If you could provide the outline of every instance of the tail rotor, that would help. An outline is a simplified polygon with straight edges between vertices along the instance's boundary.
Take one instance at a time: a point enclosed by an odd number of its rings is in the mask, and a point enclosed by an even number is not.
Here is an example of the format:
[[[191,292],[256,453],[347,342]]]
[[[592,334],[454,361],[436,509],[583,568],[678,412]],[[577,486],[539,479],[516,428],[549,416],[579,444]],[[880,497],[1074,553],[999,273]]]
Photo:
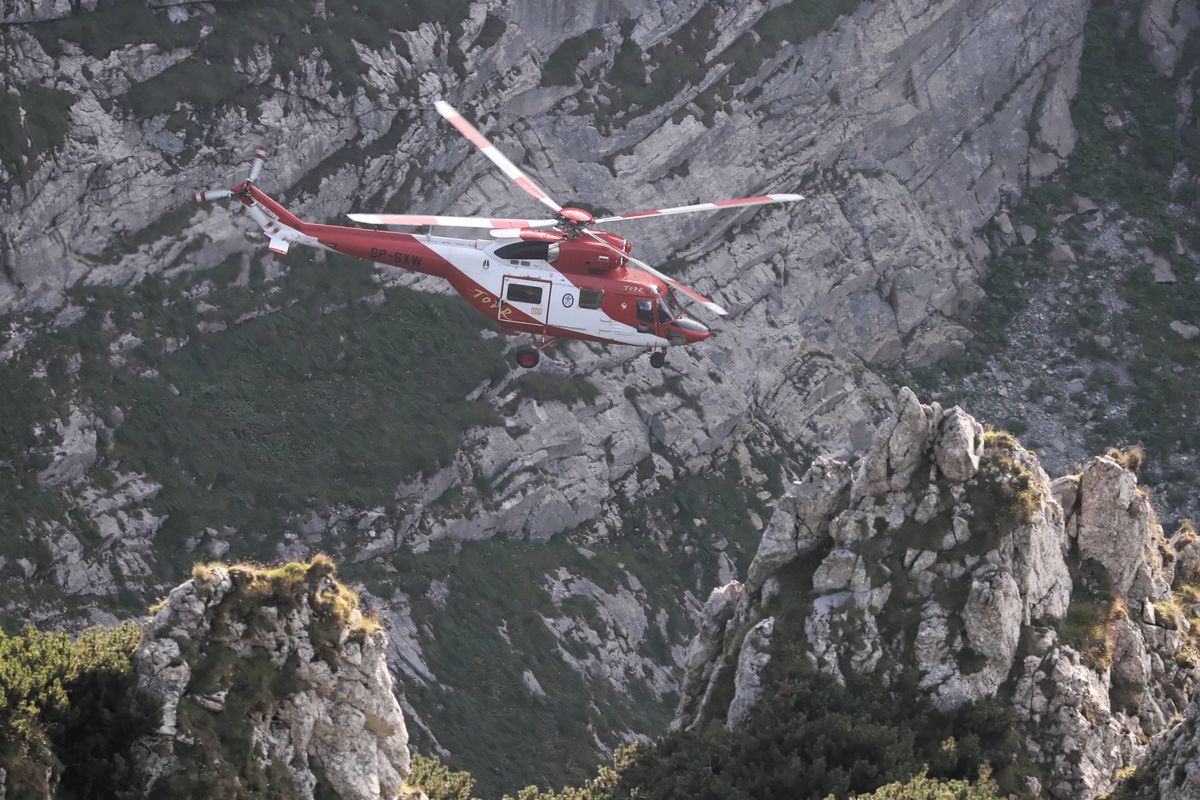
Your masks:
[[[192,198],[195,202],[199,203],[228,198],[238,194],[244,190],[244,185],[231,188],[219,188],[193,193]],[[246,183],[254,184],[261,174],[267,153],[266,145],[260,144],[256,147]]]
[[[267,154],[267,147],[261,143],[256,148],[247,179],[241,183],[229,188],[214,189],[193,193],[193,200],[198,203],[234,197],[240,200],[248,214],[270,239],[269,249],[279,256],[286,254],[291,243],[307,239],[301,232],[304,224],[261,192],[255,184],[261,173]]]
[[[212,189],[195,193],[192,196],[195,202],[200,203],[230,197],[233,192],[229,189]]]
[[[248,179],[252,183],[256,182],[261,172],[267,153],[266,146],[261,144],[256,147],[254,159],[252,163]]]

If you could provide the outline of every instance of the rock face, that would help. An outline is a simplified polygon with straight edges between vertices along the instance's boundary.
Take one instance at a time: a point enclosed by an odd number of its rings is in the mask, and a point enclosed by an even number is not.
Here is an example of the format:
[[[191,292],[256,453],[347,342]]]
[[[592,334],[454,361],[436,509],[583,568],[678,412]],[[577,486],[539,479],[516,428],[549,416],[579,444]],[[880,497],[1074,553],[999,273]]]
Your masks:
[[[791,39],[763,35],[766,28],[804,16],[803,4],[680,2],[604,5],[581,15],[514,0],[391,31],[387,43],[355,43],[356,77],[342,80],[318,46],[294,63],[259,46],[226,66],[250,90],[210,108],[175,81],[208,56],[206,33],[219,40],[226,7],[191,3],[145,12],[146,26],[172,45],[114,39],[111,51],[56,27],[11,26],[0,31],[4,89],[30,108],[50,86],[64,104],[54,137],[30,137],[44,148],[0,165],[12,190],[0,198],[0,312],[15,315],[0,360],[14,357],[40,331],[36,310],[62,310],[55,324],[77,321],[68,295],[91,285],[125,284],[232,262],[249,272],[256,241],[241,219],[210,206],[192,212],[180,187],[206,187],[238,167],[266,129],[276,138],[263,184],[305,217],[324,220],[388,199],[401,185],[413,188],[401,201],[414,210],[499,213],[524,201],[475,155],[446,144],[444,129],[426,112],[443,95],[474,117],[554,193],[650,207],[688,197],[803,188],[812,198],[797,208],[674,222],[640,229],[639,254],[656,262],[678,257],[690,265],[684,277],[734,310],[718,340],[680,356],[680,380],[670,393],[625,350],[605,354],[578,347],[555,356],[574,374],[587,376],[605,399],[583,420],[575,409],[523,400],[509,413],[511,436],[471,435],[451,467],[399,489],[392,539],[376,550],[418,547],[429,539],[509,536],[539,539],[610,517],[641,462],[662,446],[687,473],[709,469],[754,434],[845,457],[866,447],[875,419],[890,407],[893,391],[865,365],[923,364],[960,350],[969,336],[960,319],[983,298],[979,281],[988,250],[982,231],[1006,199],[1049,174],[1070,152],[1075,138],[1069,114],[1087,0],[867,4]],[[606,83],[623,45],[644,52],[651,68],[681,39],[697,41],[696,70],[664,94],[635,102],[623,95],[646,87]],[[94,3],[11,2],[2,7],[10,22],[92,12],[99,28],[120,23]],[[553,55],[583,35],[600,42],[571,74],[546,72]],[[452,514],[439,499],[459,490],[471,514]],[[168,84],[175,103],[129,103],[121,98],[156,96]],[[180,347],[175,330],[144,346]],[[594,158],[553,157],[547,148]],[[504,490],[484,498],[480,483]],[[317,28],[342,24],[334,13]]]
[[[1200,795],[1200,696],[1192,700],[1183,719],[1167,735],[1156,741],[1150,755],[1114,796],[1123,800],[1193,800]]]
[[[187,193],[242,175],[247,156],[265,135],[273,150],[261,185],[304,217],[331,222],[352,208],[518,215],[532,206],[429,111],[440,96],[459,106],[559,200],[574,196],[621,211],[771,190],[807,193],[802,206],[630,226],[636,254],[654,262],[678,259],[685,279],[733,310],[713,341],[673,355],[665,374],[650,370],[633,350],[572,347],[549,351],[543,367],[589,380],[599,396],[586,407],[521,398],[508,382],[481,389],[480,399],[504,410],[506,428],[468,431],[452,464],[398,486],[387,508],[349,508],[350,500],[269,510],[282,521],[268,530],[239,530],[223,520],[164,516],[173,484],[160,474],[135,475],[101,434],[90,457],[88,429],[44,420],[45,445],[68,455],[46,479],[101,535],[80,538],[69,518],[29,521],[23,536],[54,555],[49,566],[22,552],[0,568],[6,583],[45,582],[96,605],[126,589],[154,596],[177,581],[163,552],[179,543],[215,558],[252,540],[297,558],[322,547],[371,568],[416,557],[449,540],[542,540],[574,531],[601,543],[623,529],[626,502],[735,461],[753,495],[769,491],[753,463],[786,447],[795,462],[821,451],[827,470],[782,500],[797,513],[776,515],[745,585],[753,593],[798,551],[824,545],[832,518],[854,492],[880,490],[875,477],[852,482],[846,460],[870,446],[872,429],[894,407],[895,393],[875,367],[929,362],[963,348],[965,314],[981,301],[989,221],[1031,183],[1047,179],[1070,152],[1076,137],[1070,114],[1088,0],[963,0],[841,4],[852,13],[811,25],[804,2],[622,2],[575,6],[517,0],[440,4],[430,19],[389,17],[375,38],[345,23],[371,14],[333,1],[295,4],[280,48],[229,35],[229,4],[153,2],[133,30],[153,35],[117,35],[109,4],[23,0],[0,4],[6,23],[93,12],[104,37],[80,37],[54,21],[0,28],[0,93],[38,125],[37,134],[0,152],[0,364],[53,372],[35,345],[50,326],[73,332],[95,286],[155,290],[225,269],[265,278],[244,294],[268,298],[304,254],[264,263],[257,233],[223,206],[186,206]],[[137,332],[105,359],[124,385],[161,379],[153,371],[127,375],[122,357],[143,351],[188,354],[214,332],[274,309],[269,304],[217,323],[203,296],[169,304],[170,328]],[[573,658],[621,688],[673,691],[671,670],[696,620],[678,621],[650,669],[630,652],[643,632],[640,619],[613,616],[630,623],[618,647]],[[960,419],[942,426],[938,469],[958,477],[975,470],[982,451]],[[56,398],[120,430],[123,423],[72,372],[53,387]],[[842,546],[820,580],[861,586],[872,570]],[[429,648],[437,619],[419,602],[407,619],[406,654]],[[592,641],[561,612],[550,615],[558,640]],[[422,593],[389,571],[379,596]],[[1011,601],[1005,577],[980,575],[977,605],[989,587]],[[624,721],[598,733],[604,744],[643,731]],[[414,699],[420,713],[437,728],[439,701]],[[618,80],[631,52],[647,76]],[[622,596],[591,593],[579,602],[600,603],[621,607]],[[414,672],[442,672],[433,655]],[[703,597],[711,578],[686,587]],[[578,49],[579,63],[551,69]],[[252,17],[270,3],[237,10]]]
[[[134,658],[140,685],[163,700],[163,724],[158,734],[144,743],[145,761],[154,779],[150,791],[200,797],[216,786],[269,784],[296,797],[334,796],[364,800],[396,797],[409,767],[408,734],[386,662],[387,636],[355,608],[356,597],[334,579],[330,562],[318,558],[310,564],[292,564],[273,570],[239,567],[199,567],[195,577],[173,590],[145,627],[145,641]]]
[[[1080,474],[1051,482],[1034,456],[1005,433],[988,433],[962,409],[923,405],[904,388],[894,414],[878,428],[868,454],[854,467],[821,457],[776,508],[744,585],[735,582],[713,593],[691,655],[674,727],[694,731],[713,719],[743,725],[758,697],[769,697],[773,646],[800,646],[807,663],[837,678],[866,674],[893,686],[914,686],[945,712],[995,696],[1010,703],[1025,732],[1027,752],[1049,782],[1042,788],[1054,797],[1085,798],[1113,788],[1113,775],[1144,755],[1147,741],[1181,712],[1198,676],[1193,608],[1171,592],[1194,576],[1195,534],[1182,531],[1169,546],[1135,475],[1109,456],[1095,458]]]
[[[70,0],[0,0],[0,24],[29,23],[64,18],[78,10],[93,11],[99,0],[83,0],[77,3]]]
[[[331,219],[414,183],[413,209],[499,212],[523,202],[480,158],[446,144],[444,131],[426,112],[443,94],[485,124],[518,161],[525,150],[537,162],[546,148],[596,155],[591,161],[555,157],[533,170],[553,193],[651,207],[681,198],[804,188],[813,196],[803,207],[645,227],[637,245],[652,262],[678,257],[692,265],[685,277],[735,311],[714,346],[685,355],[681,393],[616,403],[582,427],[571,410],[520,405],[512,427],[531,431],[511,441],[491,436],[469,441],[456,465],[405,493],[406,509],[397,526],[435,537],[548,536],[600,517],[619,483],[656,441],[666,443],[691,470],[709,465],[754,426],[843,455],[857,450],[891,392],[860,364],[924,364],[960,349],[969,336],[959,320],[983,298],[978,279],[988,250],[980,232],[1007,196],[1049,173],[1072,149],[1070,104],[1086,0],[869,4],[799,41],[763,40],[763,27],[805,12],[797,3],[776,14],[766,2],[599,5],[593,14],[546,13],[540,4],[515,0],[486,10],[477,2],[462,19],[395,32],[389,47],[355,44],[363,69],[354,88],[337,83],[318,49],[299,65],[261,48],[230,66],[255,89],[252,107],[195,108],[184,99],[175,113],[146,115],[111,99],[159,87],[204,50],[200,39],[172,48],[143,42],[94,56],[67,41],[61,54],[19,25],[0,34],[0,59],[15,66],[3,79],[15,91],[51,84],[70,99],[61,146],[28,156],[29,177],[0,201],[0,313],[61,308],[80,283],[120,284],[156,275],[168,264],[190,271],[248,257],[245,221],[210,207],[188,214],[180,187],[209,186],[257,143],[252,118],[279,137],[263,184],[311,219]],[[623,41],[649,54],[687,36],[704,44],[695,73],[671,94],[635,105],[620,96],[636,87],[604,84]],[[625,350],[604,356],[580,348],[560,357],[609,397],[655,385]],[[435,501],[451,485],[470,495],[478,476],[512,487],[491,512],[464,520],[439,514]],[[590,80],[543,72],[546,57],[585,33],[601,43],[580,65]],[[188,18],[179,25],[222,24],[223,7],[193,4],[169,9]],[[752,53],[737,56],[753,74],[720,85],[739,39],[762,42]],[[169,209],[168,231],[134,246],[150,222]],[[491,45],[478,44],[486,17],[509,22]],[[462,53],[465,82],[446,58],[450,50]],[[609,464],[590,457],[608,442],[615,448]],[[55,15],[60,4],[34,3],[39,18]],[[145,12],[165,28],[176,28],[158,11]],[[715,93],[731,98],[708,114]],[[508,480],[526,470],[537,480]]]
[[[1142,7],[1138,22],[1138,33],[1149,49],[1151,61],[1159,71],[1168,76],[1172,75],[1183,53],[1186,40],[1191,31],[1200,25],[1200,4],[1195,0],[1147,0]]]

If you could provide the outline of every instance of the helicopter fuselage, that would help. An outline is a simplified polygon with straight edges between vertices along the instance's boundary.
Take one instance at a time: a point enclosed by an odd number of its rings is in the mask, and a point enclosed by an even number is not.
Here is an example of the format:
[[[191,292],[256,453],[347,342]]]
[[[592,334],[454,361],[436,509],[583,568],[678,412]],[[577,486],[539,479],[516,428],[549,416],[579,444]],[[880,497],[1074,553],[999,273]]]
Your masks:
[[[532,230],[516,241],[465,239],[309,223],[301,221],[252,184],[244,184],[237,196],[247,207],[261,209],[267,221],[260,223],[272,238],[272,250],[286,252],[290,244],[320,247],[387,266],[443,278],[478,311],[495,321],[506,334],[528,333],[558,339],[571,338],[603,343],[658,348],[695,343],[712,337],[708,327],[686,315],[667,284],[592,240],[567,238],[556,232]],[[629,252],[629,242],[613,233],[596,232],[620,252]]]

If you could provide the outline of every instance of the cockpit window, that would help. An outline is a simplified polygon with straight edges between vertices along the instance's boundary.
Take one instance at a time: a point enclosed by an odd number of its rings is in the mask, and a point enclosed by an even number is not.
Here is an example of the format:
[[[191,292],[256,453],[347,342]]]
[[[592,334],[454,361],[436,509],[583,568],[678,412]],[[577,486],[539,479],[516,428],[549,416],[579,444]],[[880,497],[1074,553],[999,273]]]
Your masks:
[[[667,319],[679,319],[685,316],[685,312],[671,289],[668,289],[663,296],[664,303],[669,311]]]

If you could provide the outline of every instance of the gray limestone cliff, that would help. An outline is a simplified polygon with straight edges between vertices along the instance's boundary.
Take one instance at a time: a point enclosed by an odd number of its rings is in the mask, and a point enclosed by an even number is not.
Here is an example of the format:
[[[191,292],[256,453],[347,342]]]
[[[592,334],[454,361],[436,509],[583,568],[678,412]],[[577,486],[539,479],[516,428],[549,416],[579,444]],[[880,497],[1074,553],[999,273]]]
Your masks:
[[[485,687],[507,700],[588,725],[586,753],[540,760],[573,764],[659,727],[706,589],[744,567],[788,476],[817,451],[844,462],[871,446],[873,428],[897,406],[885,368],[925,364],[962,351],[997,242],[992,227],[1029,187],[1054,178],[1077,144],[1069,103],[1076,91],[1088,0],[908,0],[823,4],[819,15],[808,2],[611,2],[576,4],[491,0],[423,4],[425,18],[379,13],[383,3],[310,2],[205,3],[0,1],[0,374],[6,410],[34,408],[0,431],[21,457],[0,451],[0,499],[20,503],[0,558],[0,610],[69,625],[113,621],[127,592],[153,598],[179,582],[180,554],[276,561],[331,551],[369,585],[395,631],[388,657],[409,686],[408,720],[434,751],[468,755],[476,721],[446,709]],[[622,211],[774,190],[806,193],[798,207],[630,225],[635,254],[671,269],[733,311],[705,346],[675,353],[661,374],[632,350],[574,345],[549,350],[539,372],[591,388],[587,403],[532,396],[519,378],[480,369],[458,396],[484,406],[435,466],[399,477],[363,500],[364,469],[334,476],[314,492],[271,486],[248,502],[236,469],[197,470],[187,457],[256,439],[282,464],[341,449],[323,418],[302,431],[274,417],[256,432],[244,415],[270,388],[260,374],[233,385],[191,368],[249,328],[270,328],[301,295],[321,294],[350,270],[298,250],[274,262],[248,222],[220,205],[189,206],[190,192],[239,179],[257,142],[272,148],[261,185],[307,219],[336,222],[347,210],[516,215],[532,207],[429,109],[439,96],[452,101],[559,200]],[[412,348],[424,352],[368,411],[380,439],[408,440],[389,399],[398,382],[420,385],[457,365],[442,360],[447,339],[503,356],[495,335],[462,327]],[[1165,71],[1180,65],[1195,2],[1146,0],[1132,26]],[[444,293],[445,286],[382,270],[354,296],[314,302],[304,341],[337,326],[338,309],[395,306],[394,285]],[[286,386],[296,398],[367,353],[358,317],[328,338],[339,341]],[[182,396],[230,412],[193,439],[145,436],[170,422],[157,398]],[[1056,608],[1061,575],[1026,574],[1016,593],[1034,609]],[[282,335],[260,341],[268,362],[287,362],[304,347]],[[493,583],[491,559],[516,564],[528,595]],[[480,649],[488,675],[458,673],[464,641]],[[954,449],[942,460],[946,476],[965,476],[973,462]],[[314,441],[300,459],[279,458],[274,431],[288,443]],[[492,616],[453,628],[480,595]],[[766,627],[747,643],[747,665],[765,653]],[[412,329],[396,325],[387,360],[411,341]],[[525,608],[537,608],[537,625],[502,626]],[[748,666],[739,708],[751,708],[755,682]],[[981,681],[949,677],[944,694]],[[1000,576],[994,588],[1008,603],[1012,587]],[[469,567],[451,576],[447,551]],[[826,535],[795,522],[796,537]],[[1147,575],[1120,576],[1141,589]]]
[[[292,563],[273,569],[217,565],[198,567],[194,577],[171,591],[145,627],[145,640],[134,658],[139,684],[163,700],[161,730],[140,745],[151,796],[229,796],[264,788],[296,798],[331,796],[357,800],[390,800],[398,795],[409,769],[408,736],[404,716],[395,696],[386,658],[388,642],[378,623],[357,610],[357,597],[335,579],[331,562],[320,557],[311,563]]]
[[[691,650],[674,728],[696,730],[716,719],[732,727],[744,724],[756,702],[769,701],[768,664],[782,652],[801,652],[810,665],[839,679],[869,674],[889,686],[914,686],[944,712],[989,698],[1000,698],[1016,712],[1032,764],[1030,791],[1062,798],[1089,798],[1114,787],[1118,774],[1146,755],[1148,739],[1163,732],[1183,713],[1200,674],[1195,562],[1200,552],[1193,530],[1185,526],[1168,542],[1125,453],[1095,457],[1078,473],[1051,481],[1033,455],[1007,434],[988,431],[960,409],[923,405],[905,388],[893,415],[878,428],[868,454],[854,465],[820,456],[777,506],[744,582],[735,581],[712,592]]]
[[[372,556],[446,538],[545,537],[583,525],[612,528],[640,463],[661,451],[668,459],[652,479],[710,471],[744,445],[780,440],[845,456],[866,446],[873,422],[891,407],[892,391],[871,367],[927,363],[960,350],[969,337],[961,321],[979,302],[989,249],[984,231],[997,209],[1061,165],[1075,141],[1070,115],[1087,3],[965,0],[934,4],[903,2],[845,4],[846,15],[813,20],[799,3],[599,5],[589,14],[519,2],[462,4],[462,19],[435,21],[355,44],[353,77],[337,72],[318,41],[297,61],[262,46],[238,55],[227,74],[202,65],[228,24],[224,5],[187,4],[143,12],[137,21],[161,41],[92,40],[66,28],[11,25],[0,31],[4,91],[30,109],[46,91],[63,104],[50,138],[32,137],[5,165],[10,190],[0,201],[0,311],[11,312],[0,360],[17,358],[45,327],[78,325],[87,287],[165,280],[229,263],[247,275],[261,247],[245,221],[219,207],[190,208],[188,191],[229,180],[264,134],[274,150],[263,184],[302,214],[318,221],[394,201],[414,211],[515,212],[523,203],[478,156],[453,143],[428,108],[443,95],[470,114],[553,192],[623,209],[773,189],[805,191],[811,198],[799,208],[652,224],[630,232],[642,257],[689,264],[681,276],[734,310],[710,346],[680,354],[670,392],[628,351],[571,347],[552,355],[559,368],[588,379],[601,398],[583,420],[576,409],[515,398],[504,384],[481,391],[481,400],[510,408],[505,437],[483,428],[467,436],[453,464],[397,488],[398,503]],[[121,557],[135,562],[134,582],[152,570],[155,489],[137,497],[109,489],[95,516],[123,513],[142,520],[81,568],[104,576]],[[99,414],[83,396],[74,409],[40,428],[39,446],[70,451],[43,474],[50,484],[78,478],[96,463],[75,419]],[[187,346],[177,331],[150,328],[114,343],[111,357]],[[648,90],[621,83],[626,53],[680,76]],[[203,285],[170,303],[173,316],[199,316],[197,335],[218,330]],[[189,84],[225,77],[241,88],[226,100]],[[549,72],[557,53],[584,48],[575,72]],[[289,509],[297,536],[309,509]],[[277,310],[267,300],[240,320]],[[33,4],[47,18],[58,14],[55,4]],[[77,392],[70,374],[60,397]],[[63,531],[46,534],[61,551]],[[214,539],[233,536],[214,523]],[[453,489],[464,502],[442,502]]]
[[[1193,699],[1182,718],[1169,732],[1154,742],[1150,753],[1145,760],[1121,785],[1113,795],[1114,800],[1193,800],[1200,795],[1200,696]]]

